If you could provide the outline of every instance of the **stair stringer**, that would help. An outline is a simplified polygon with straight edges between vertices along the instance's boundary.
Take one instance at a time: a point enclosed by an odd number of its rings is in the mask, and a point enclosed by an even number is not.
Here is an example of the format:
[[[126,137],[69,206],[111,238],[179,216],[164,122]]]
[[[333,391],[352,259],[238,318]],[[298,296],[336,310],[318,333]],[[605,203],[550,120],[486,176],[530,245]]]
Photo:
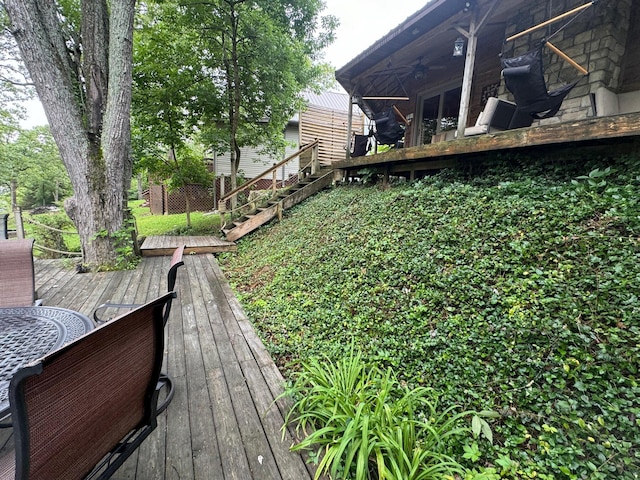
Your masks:
[[[275,217],[281,215],[281,212],[292,207],[331,185],[333,182],[333,169],[331,169],[303,187],[293,192],[275,203],[264,209],[257,210],[251,213],[248,219],[225,232],[225,237],[227,241],[235,241],[239,239],[263,225],[267,223]]]

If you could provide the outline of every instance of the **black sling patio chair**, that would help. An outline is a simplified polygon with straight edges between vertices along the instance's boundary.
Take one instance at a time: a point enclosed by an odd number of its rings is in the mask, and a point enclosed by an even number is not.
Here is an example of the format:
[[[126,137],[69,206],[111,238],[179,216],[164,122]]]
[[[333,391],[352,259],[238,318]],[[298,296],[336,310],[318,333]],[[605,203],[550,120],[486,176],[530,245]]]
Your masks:
[[[502,59],[503,75],[506,85],[513,95],[518,111],[531,115],[535,119],[543,119],[555,116],[559,110],[564,99],[582,78],[582,77],[557,89],[549,91],[545,82],[542,59],[542,51],[545,43],[541,43],[537,48],[517,57]]]
[[[353,134],[350,152],[350,157],[355,157],[364,156],[370,151],[371,147],[369,140],[371,135],[367,135]]]
[[[589,74],[588,69],[580,65],[549,41],[552,38],[562,31],[593,6],[597,4],[598,0],[592,0],[584,4],[505,39],[505,44],[548,26],[561,20],[568,20],[553,32],[538,43],[537,47],[522,55],[511,58],[501,57],[502,71],[506,86],[513,95],[517,106],[517,113],[527,114],[536,119],[549,118],[556,115],[560,108],[564,99],[579,82]],[[542,51],[546,46],[560,58],[575,68],[582,75],[574,81],[559,88],[549,91],[546,84],[545,80],[542,56]],[[595,14],[596,10],[590,9]]]
[[[393,107],[374,115],[375,127],[375,131],[374,135],[377,142],[381,145],[392,145],[396,146],[404,136],[405,130],[397,121],[395,111]]]

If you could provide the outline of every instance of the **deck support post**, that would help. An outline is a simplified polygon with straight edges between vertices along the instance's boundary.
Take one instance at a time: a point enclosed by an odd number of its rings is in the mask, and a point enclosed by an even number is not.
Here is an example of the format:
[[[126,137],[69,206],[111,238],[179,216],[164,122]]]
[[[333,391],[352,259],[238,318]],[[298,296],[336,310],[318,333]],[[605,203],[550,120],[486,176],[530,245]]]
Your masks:
[[[461,27],[455,26],[456,30],[467,38],[467,46],[459,112],[458,119],[457,138],[463,138],[468,119],[472,85],[474,72],[478,37],[478,33],[497,4],[497,0],[494,1],[479,22],[478,19],[478,13],[475,7],[470,10],[471,15],[469,28],[468,32]]]
[[[383,189],[388,189],[390,184],[390,165],[386,164],[384,168],[383,175]]]
[[[354,101],[353,92],[350,92],[349,95],[348,117],[347,132],[346,144],[345,153],[345,159],[348,160],[351,158],[351,154],[350,149],[353,124],[353,107]]]

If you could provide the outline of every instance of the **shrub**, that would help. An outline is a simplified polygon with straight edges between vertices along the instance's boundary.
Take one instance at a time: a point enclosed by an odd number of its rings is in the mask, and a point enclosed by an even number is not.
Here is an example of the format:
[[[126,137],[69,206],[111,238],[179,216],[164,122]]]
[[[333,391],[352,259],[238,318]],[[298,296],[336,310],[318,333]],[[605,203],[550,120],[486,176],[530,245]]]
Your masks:
[[[455,413],[456,407],[450,407],[439,413],[434,391],[423,387],[411,389],[400,383],[390,368],[385,371],[365,364],[360,354],[355,354],[351,354],[336,362],[314,358],[302,363],[302,368],[294,375],[295,379],[285,394],[294,398],[295,402],[286,419],[285,426],[295,424],[299,432],[304,432],[308,435],[292,449],[297,450],[315,450],[313,457],[319,460],[316,477],[329,472],[332,478],[420,480],[451,478],[456,474],[464,474],[464,467],[454,458],[461,457],[462,449],[477,449],[477,442],[473,447],[464,444],[473,436],[483,435],[492,440],[491,430],[483,417],[494,416],[493,412],[463,412]],[[467,421],[473,418],[471,427]]]

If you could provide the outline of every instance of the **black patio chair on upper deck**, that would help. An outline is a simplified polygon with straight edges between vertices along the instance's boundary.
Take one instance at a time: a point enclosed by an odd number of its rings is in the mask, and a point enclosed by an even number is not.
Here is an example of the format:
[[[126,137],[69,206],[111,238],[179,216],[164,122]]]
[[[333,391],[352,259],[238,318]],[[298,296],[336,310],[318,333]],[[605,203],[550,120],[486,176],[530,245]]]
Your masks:
[[[167,276],[168,293],[174,291],[178,268],[184,264],[183,258],[185,245],[182,245],[173,252]],[[111,318],[101,318],[98,312],[109,308],[120,309],[130,309],[140,306],[138,304],[112,303],[108,302],[100,305],[94,310],[93,315],[94,319],[98,324],[108,322]],[[164,323],[166,323],[168,319],[171,307],[171,301],[169,301],[164,313]]]
[[[545,82],[542,59],[542,51],[544,42],[537,48],[517,57],[502,59],[503,73],[506,86],[514,96],[517,107],[517,111],[528,114],[535,119],[543,119],[555,116],[559,110],[565,98],[582,78],[576,80],[557,89],[549,91]]]
[[[501,58],[503,76],[507,87],[514,96],[517,107],[517,112],[531,115],[535,119],[549,118],[557,114],[565,98],[578,83],[589,74],[588,69],[580,65],[561,50],[549,41],[592,7],[597,4],[599,0],[592,0],[587,3],[507,38],[504,44],[530,34],[561,20],[566,20],[562,25],[549,34],[530,51],[522,55],[511,58]],[[546,46],[561,59],[576,69],[582,75],[576,80],[551,91],[548,90],[545,80],[542,56],[542,51]],[[595,18],[595,8],[591,10]],[[587,68],[589,63],[589,54],[587,60]],[[593,42],[589,42],[589,48]]]
[[[377,142],[382,145],[390,145],[397,146],[404,136],[405,130],[396,119],[396,115],[394,107],[392,107],[384,111],[378,113],[374,115],[375,127],[375,131],[374,136]]]

